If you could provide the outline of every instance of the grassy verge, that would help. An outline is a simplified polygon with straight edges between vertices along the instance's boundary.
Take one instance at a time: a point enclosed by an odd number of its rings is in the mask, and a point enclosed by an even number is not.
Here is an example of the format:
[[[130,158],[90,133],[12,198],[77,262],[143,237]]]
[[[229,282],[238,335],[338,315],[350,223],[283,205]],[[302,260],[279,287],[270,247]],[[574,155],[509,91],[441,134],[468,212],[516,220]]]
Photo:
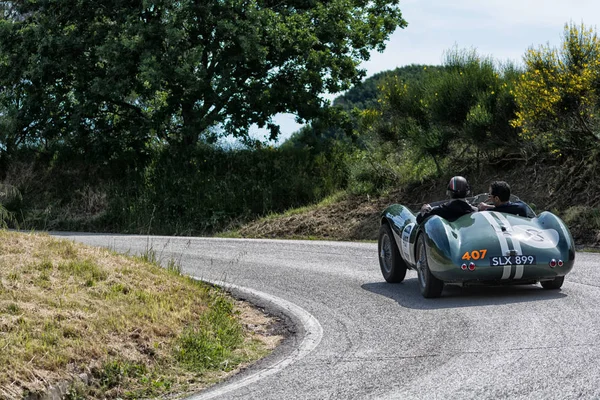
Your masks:
[[[270,320],[260,312],[235,301],[217,289],[180,275],[175,267],[166,269],[144,260],[150,257],[127,257],[105,250],[56,239],[44,234],[23,234],[0,230],[0,371],[0,398],[22,398],[30,394],[41,393],[51,386],[85,373],[89,380],[87,385],[74,383],[69,391],[69,398],[148,398],[178,395],[197,391],[223,378],[237,369],[262,357],[278,344],[282,337],[266,334]]]
[[[291,208],[281,213],[271,213],[265,216],[233,229],[226,230],[215,234],[216,237],[229,238],[256,238],[261,237],[260,232],[254,234],[246,229],[248,225],[263,226],[275,223],[276,225],[281,220],[287,218],[294,218],[295,216],[302,218],[325,207],[334,205],[345,200],[348,196],[347,192],[343,191],[339,191],[331,195],[316,203],[305,206],[295,208]],[[328,239],[317,235],[302,235],[284,234],[278,238],[285,239],[323,240]]]

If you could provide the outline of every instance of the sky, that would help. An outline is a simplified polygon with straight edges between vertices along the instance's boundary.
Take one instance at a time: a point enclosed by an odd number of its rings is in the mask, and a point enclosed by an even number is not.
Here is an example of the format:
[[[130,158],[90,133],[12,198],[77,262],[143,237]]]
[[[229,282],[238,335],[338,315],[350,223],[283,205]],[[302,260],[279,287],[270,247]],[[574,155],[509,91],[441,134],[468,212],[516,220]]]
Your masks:
[[[491,57],[500,62],[511,61],[519,65],[528,48],[546,45],[557,47],[561,44],[565,23],[583,24],[588,28],[600,28],[600,1],[563,0],[400,0],[400,7],[404,19],[409,23],[405,29],[396,29],[387,42],[384,53],[372,52],[370,60],[360,66],[365,69],[367,78],[379,72],[413,64],[441,65],[443,61],[444,52],[455,47],[462,49],[475,49],[479,55]],[[280,125],[282,134],[279,140],[280,144],[303,125],[296,124],[293,114],[279,114],[273,120]],[[259,138],[265,134],[255,127],[250,130],[255,137]],[[328,97],[334,99],[338,95]]]

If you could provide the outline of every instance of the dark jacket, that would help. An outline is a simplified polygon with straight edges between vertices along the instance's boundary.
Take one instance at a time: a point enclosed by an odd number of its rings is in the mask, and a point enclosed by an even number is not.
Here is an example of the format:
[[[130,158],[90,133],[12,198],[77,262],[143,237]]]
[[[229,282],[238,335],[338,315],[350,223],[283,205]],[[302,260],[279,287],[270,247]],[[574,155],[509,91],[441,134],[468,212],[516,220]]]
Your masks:
[[[466,214],[471,213],[477,210],[465,201],[460,199],[453,199],[439,206],[433,207],[432,210],[424,214],[418,213],[416,220],[419,224],[424,221],[428,217],[433,215],[437,215],[451,222]]]
[[[500,205],[493,208],[489,209],[489,211],[496,211],[500,212],[513,214],[524,217],[528,217],[528,211],[527,207],[524,203],[520,201],[512,202],[508,202]]]

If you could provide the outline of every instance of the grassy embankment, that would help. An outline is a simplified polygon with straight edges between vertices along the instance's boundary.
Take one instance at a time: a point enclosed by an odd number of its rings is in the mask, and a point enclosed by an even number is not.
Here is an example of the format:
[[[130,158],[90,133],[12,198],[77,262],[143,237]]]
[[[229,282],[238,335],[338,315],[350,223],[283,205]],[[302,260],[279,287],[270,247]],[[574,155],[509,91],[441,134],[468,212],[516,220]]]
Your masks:
[[[271,215],[237,227],[220,236],[259,238],[318,239],[325,240],[377,241],[381,211],[390,204],[399,203],[417,210],[424,203],[446,198],[445,192],[449,177],[427,178],[420,182],[416,181],[384,192],[378,195],[352,194],[348,192],[340,192],[314,205],[290,210],[284,213]],[[519,166],[515,168],[490,168],[480,171],[456,171],[465,175],[469,180],[473,193],[483,193],[488,191],[489,183],[495,180],[505,180],[510,183],[512,192],[528,203],[538,213],[548,210],[562,218],[570,229],[576,243],[587,248],[600,246],[600,208],[598,204],[600,197],[600,185],[594,177],[596,172],[595,165],[588,166],[583,164],[575,168],[569,165],[553,165],[535,164]]]
[[[54,238],[46,234],[24,234],[0,230],[0,398],[20,398],[41,393],[60,382],[72,382],[68,398],[150,398],[167,395],[172,396],[198,391],[265,355],[280,342],[281,336],[267,334],[271,320],[261,313],[233,300],[218,289],[181,275],[177,264],[171,260],[166,268],[160,268],[153,252],[149,251],[141,257],[122,256],[105,249],[94,248]],[[82,375],[89,381],[85,386],[77,377]]]

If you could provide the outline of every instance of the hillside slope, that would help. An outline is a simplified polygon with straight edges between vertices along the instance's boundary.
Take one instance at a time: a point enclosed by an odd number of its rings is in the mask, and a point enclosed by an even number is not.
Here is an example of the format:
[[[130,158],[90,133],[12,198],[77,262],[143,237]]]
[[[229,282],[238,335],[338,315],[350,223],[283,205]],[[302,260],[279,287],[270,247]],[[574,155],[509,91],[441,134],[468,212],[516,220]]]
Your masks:
[[[444,177],[393,190],[386,195],[377,198],[366,195],[347,195],[341,200],[330,204],[320,205],[302,211],[261,219],[247,224],[239,228],[238,232],[242,237],[263,238],[282,238],[295,239],[302,238],[357,241],[366,240],[377,240],[380,213],[389,204],[397,203],[405,205],[417,211],[422,203],[444,199],[448,177]],[[600,202],[600,185],[594,181],[595,168],[582,164],[572,164],[573,166],[537,164],[514,167],[508,165],[497,165],[494,170],[488,170],[475,173],[457,172],[467,177],[475,193],[487,192],[489,183],[494,180],[506,180],[511,186],[512,192],[531,205],[536,212],[547,210],[551,211],[562,217],[569,226],[577,244],[591,246],[600,245],[600,216],[597,207]]]

